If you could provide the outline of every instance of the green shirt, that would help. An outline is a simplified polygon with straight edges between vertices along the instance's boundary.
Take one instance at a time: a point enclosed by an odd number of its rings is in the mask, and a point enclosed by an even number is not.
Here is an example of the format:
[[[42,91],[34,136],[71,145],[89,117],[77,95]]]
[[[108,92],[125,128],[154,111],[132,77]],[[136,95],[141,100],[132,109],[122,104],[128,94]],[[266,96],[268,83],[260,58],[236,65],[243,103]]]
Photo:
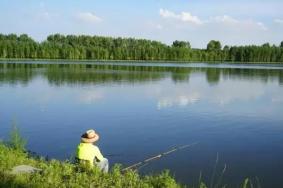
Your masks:
[[[104,158],[99,149],[99,148],[91,143],[80,143],[77,148],[77,157],[78,159],[85,160],[89,161],[91,166],[93,166],[93,163],[94,159],[99,159],[97,160],[102,161]]]

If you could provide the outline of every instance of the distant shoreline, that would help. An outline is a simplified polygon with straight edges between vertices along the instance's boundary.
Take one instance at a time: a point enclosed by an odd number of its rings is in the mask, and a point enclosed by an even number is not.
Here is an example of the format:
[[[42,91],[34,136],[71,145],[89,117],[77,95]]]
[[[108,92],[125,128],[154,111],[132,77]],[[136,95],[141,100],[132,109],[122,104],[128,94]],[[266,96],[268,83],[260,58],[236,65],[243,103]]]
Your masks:
[[[261,64],[272,65],[283,65],[283,62],[251,62],[231,61],[194,61],[168,60],[122,60],[124,59],[118,60],[92,59],[50,59],[30,58],[0,58],[0,62],[9,61],[7,62],[16,61],[42,61],[40,62],[47,61],[54,62],[58,61],[67,62],[92,62],[96,63],[103,62],[125,62],[130,63],[128,62],[141,63],[170,63],[187,64],[196,63],[205,64],[203,63],[212,64],[231,64],[235,65],[236,64],[243,65],[247,64],[252,65]]]

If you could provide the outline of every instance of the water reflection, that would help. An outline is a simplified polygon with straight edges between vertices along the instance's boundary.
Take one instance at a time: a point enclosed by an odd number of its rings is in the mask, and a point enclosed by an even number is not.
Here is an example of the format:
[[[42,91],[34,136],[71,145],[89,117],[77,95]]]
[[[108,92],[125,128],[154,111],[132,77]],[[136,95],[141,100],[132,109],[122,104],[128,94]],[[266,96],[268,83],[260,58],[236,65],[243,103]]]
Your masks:
[[[82,91],[80,95],[79,96],[79,102],[83,103],[84,104],[92,104],[104,98],[104,92],[103,92],[98,89],[92,89],[88,91]]]
[[[212,85],[218,84],[221,78],[226,79],[258,80],[264,83],[268,82],[270,80],[278,80],[279,85],[283,85],[283,69],[275,69],[231,68],[205,67],[180,67],[142,66],[127,66],[123,65],[85,64],[57,64],[15,63],[2,63],[0,66],[0,83],[17,84],[15,83],[26,84],[37,76],[42,76],[46,77],[50,84],[59,86],[63,84],[88,84],[119,83],[123,82],[134,83],[141,83],[151,81],[157,81],[169,77],[176,83],[189,82],[190,76],[193,73],[205,74],[207,82]]]
[[[156,102],[156,106],[159,110],[175,106],[183,107],[197,103],[201,101],[223,105],[231,103],[238,100],[245,101],[256,99],[264,95],[265,89],[265,84],[269,82],[283,84],[283,69],[277,69],[230,68],[208,67],[184,67],[162,66],[152,66],[138,65],[132,66],[108,64],[64,64],[20,63],[4,63],[0,65],[0,84],[19,85],[27,86],[33,80],[39,77],[43,78],[48,81],[49,85],[59,87],[63,85],[75,86],[77,85],[90,87],[88,85],[134,84],[152,83],[170,78],[172,82],[176,84],[174,91],[169,87],[165,87],[161,84],[152,87],[146,92],[149,97],[155,98]],[[80,103],[87,104],[92,104],[105,98],[106,93],[99,88],[93,88],[91,89],[83,90],[79,93],[77,98]],[[274,91],[272,101],[281,102],[282,98]],[[42,100],[45,104],[46,96],[49,92],[46,92]],[[253,81],[252,85],[246,81]],[[193,76],[193,81],[189,81]]]
[[[176,86],[175,90],[171,90],[165,87],[161,86],[159,95],[158,96],[159,100],[157,105],[159,110],[160,109],[175,106],[185,106],[194,104],[200,102],[213,103],[217,105],[226,105],[232,103],[236,101],[241,102],[252,102],[253,100],[257,100],[264,95],[266,91],[263,83],[259,82],[254,82],[251,84],[242,80],[233,80],[227,81],[223,80],[217,85],[213,87],[208,87],[205,80],[195,77],[194,76],[194,80],[188,85]],[[271,88],[270,92],[274,91]],[[208,84],[211,85],[210,81]],[[278,91],[276,90],[279,95]]]

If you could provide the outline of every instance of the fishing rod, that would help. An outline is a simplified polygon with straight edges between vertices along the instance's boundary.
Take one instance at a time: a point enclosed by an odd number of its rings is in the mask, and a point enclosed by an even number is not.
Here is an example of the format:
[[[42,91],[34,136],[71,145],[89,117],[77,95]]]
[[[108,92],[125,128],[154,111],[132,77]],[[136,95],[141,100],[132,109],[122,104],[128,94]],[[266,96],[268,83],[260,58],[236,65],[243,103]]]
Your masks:
[[[195,143],[179,146],[180,147],[175,147],[167,151],[154,156],[146,159],[142,161],[135,163],[127,167],[122,169],[122,171],[124,171],[138,167],[142,165],[143,166],[144,166],[150,162],[154,160],[160,159],[160,158],[170,154],[176,151],[191,147],[199,143],[197,142],[193,142]]]

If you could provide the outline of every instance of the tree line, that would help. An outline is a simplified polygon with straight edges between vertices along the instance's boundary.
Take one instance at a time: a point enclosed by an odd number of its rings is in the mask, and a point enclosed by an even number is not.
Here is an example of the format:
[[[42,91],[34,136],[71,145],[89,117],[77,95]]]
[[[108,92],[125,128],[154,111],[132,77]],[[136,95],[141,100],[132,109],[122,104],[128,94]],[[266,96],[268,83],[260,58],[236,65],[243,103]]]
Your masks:
[[[20,59],[24,58],[37,59],[62,59],[85,60],[150,60],[173,61],[213,61],[252,62],[283,62],[283,40],[279,46],[278,46],[267,43],[259,46],[255,45],[241,46],[224,46],[223,48],[219,41],[211,40],[207,45],[207,49],[193,49],[188,41],[174,41],[171,46],[157,41],[141,39],[117,37],[119,38],[97,36],[77,35],[67,35],[67,36],[59,34],[50,35],[42,42],[38,42],[34,40],[26,34],[19,35],[13,34],[3,35],[5,34],[0,34],[0,58],[16,58]]]

